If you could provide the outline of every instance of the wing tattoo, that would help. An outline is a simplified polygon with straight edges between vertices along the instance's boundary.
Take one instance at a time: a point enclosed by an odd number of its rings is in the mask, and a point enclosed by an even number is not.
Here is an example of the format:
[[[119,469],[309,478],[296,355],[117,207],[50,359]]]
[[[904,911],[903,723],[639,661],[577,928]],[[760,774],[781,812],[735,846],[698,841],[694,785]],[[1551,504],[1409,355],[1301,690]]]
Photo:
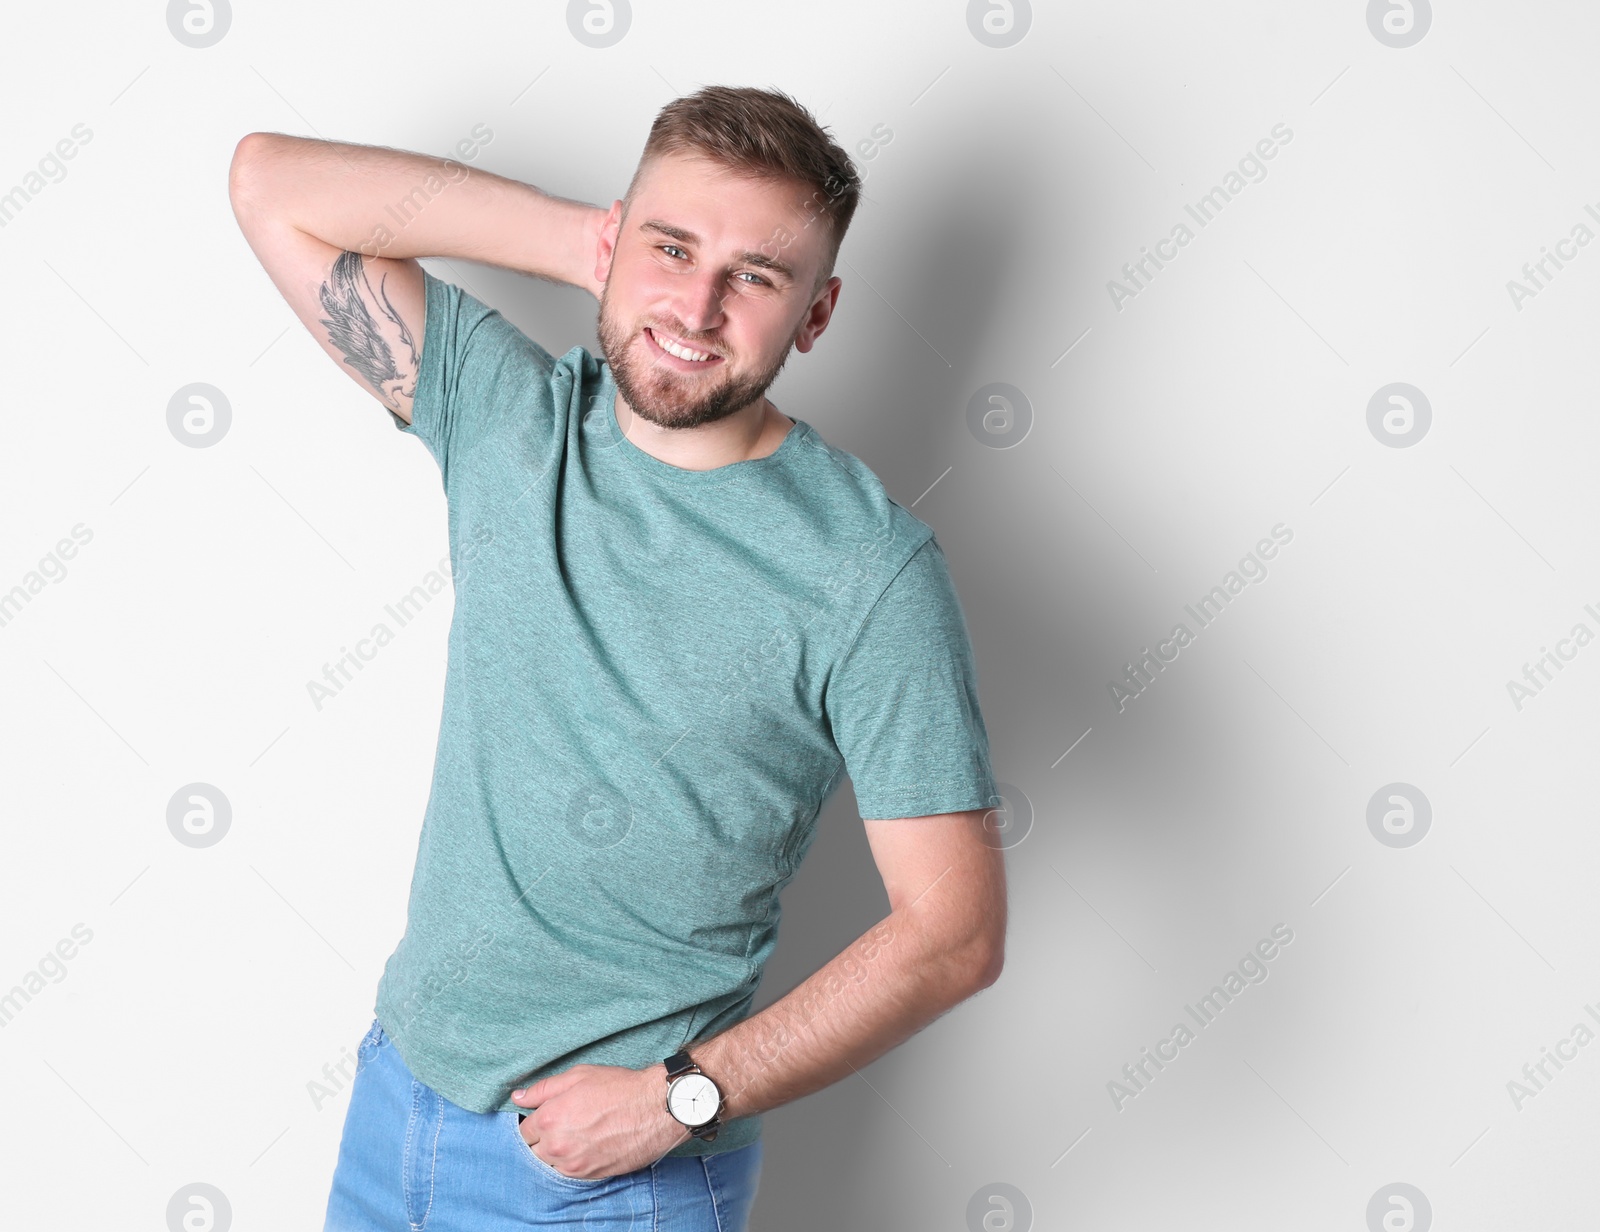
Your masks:
[[[344,251],[334,260],[329,279],[320,287],[320,301],[329,318],[319,320],[328,330],[330,341],[344,354],[344,360],[375,390],[391,411],[399,407],[398,397],[414,397],[420,364],[413,336],[385,293],[382,279],[376,291],[367,276],[360,253]],[[405,372],[397,365],[394,355],[367,306],[369,301],[399,330],[399,341],[409,350],[409,367]],[[403,388],[409,379],[411,388]]]

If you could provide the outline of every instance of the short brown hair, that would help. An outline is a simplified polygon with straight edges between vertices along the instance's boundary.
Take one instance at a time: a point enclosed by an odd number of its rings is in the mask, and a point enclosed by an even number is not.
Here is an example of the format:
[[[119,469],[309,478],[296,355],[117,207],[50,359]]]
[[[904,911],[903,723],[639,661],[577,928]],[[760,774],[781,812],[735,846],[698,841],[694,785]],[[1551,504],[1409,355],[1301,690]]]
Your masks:
[[[795,99],[779,91],[748,87],[709,86],[664,105],[654,121],[624,201],[624,216],[647,165],[663,154],[684,153],[705,157],[733,172],[759,178],[792,179],[812,187],[811,215],[829,219],[822,266],[813,295],[832,274],[839,248],[860,200],[861,181],[849,156]]]

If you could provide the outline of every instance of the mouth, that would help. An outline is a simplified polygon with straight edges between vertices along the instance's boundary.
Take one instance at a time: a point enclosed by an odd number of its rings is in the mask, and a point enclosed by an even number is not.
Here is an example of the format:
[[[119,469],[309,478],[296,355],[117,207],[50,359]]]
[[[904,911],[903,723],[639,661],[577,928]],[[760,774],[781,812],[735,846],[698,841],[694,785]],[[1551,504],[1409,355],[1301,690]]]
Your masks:
[[[645,327],[642,332],[650,349],[664,365],[682,371],[704,371],[722,362],[722,357],[693,348],[667,335],[657,334],[651,327]]]

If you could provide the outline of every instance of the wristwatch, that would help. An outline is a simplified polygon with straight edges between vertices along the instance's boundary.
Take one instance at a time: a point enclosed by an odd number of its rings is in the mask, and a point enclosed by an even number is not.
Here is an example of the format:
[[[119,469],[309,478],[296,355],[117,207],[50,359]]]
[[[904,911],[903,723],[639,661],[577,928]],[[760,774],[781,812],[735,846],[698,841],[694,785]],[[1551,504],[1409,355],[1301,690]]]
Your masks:
[[[670,1115],[690,1129],[691,1135],[710,1143],[716,1138],[723,1102],[721,1093],[715,1082],[692,1061],[687,1051],[681,1050],[665,1060],[667,1084],[666,1108]]]

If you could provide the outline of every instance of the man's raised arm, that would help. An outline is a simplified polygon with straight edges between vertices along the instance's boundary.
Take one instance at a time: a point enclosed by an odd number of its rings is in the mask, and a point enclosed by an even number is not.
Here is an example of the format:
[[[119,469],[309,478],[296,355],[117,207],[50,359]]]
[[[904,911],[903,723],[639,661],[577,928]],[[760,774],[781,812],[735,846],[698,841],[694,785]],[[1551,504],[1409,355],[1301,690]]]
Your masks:
[[[460,257],[580,287],[599,297],[604,286],[595,278],[596,244],[606,210],[546,194],[534,187],[447,159],[397,150],[258,132],[246,135],[237,145],[228,176],[230,199],[243,234],[281,294],[324,350],[395,415],[409,424],[425,332],[425,306],[420,256]]]

